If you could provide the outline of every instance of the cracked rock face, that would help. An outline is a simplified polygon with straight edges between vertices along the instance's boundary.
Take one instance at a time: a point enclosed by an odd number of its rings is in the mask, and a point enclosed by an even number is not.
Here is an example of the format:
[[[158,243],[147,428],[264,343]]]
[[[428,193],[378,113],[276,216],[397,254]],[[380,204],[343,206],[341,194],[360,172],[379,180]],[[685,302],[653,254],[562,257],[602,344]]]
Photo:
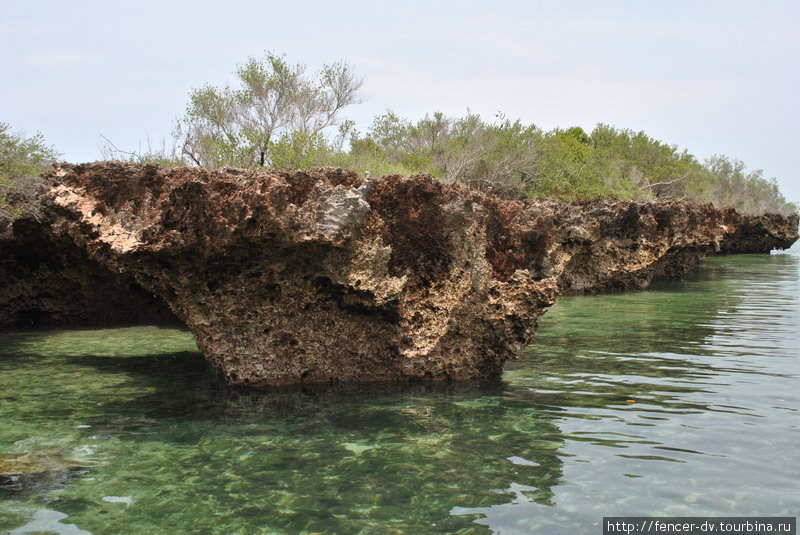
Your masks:
[[[680,275],[708,253],[751,248],[750,236],[739,240],[736,233],[748,219],[731,212],[688,203],[572,203],[503,201],[443,184],[428,177],[389,177],[363,182],[352,172],[329,168],[289,173],[184,168],[165,170],[154,167],[106,162],[60,168],[48,176],[51,186],[44,199],[55,235],[65,237],[110,271],[133,278],[139,286],[160,297],[193,332],[206,359],[233,384],[274,385],[304,382],[498,378],[504,362],[519,355],[532,338],[537,319],[561,292],[645,287],[653,278]],[[790,245],[796,235],[797,219],[779,221],[764,231]]]
[[[739,214],[729,208],[725,213],[725,224],[732,231],[728,232],[720,245],[720,252],[727,254],[749,253],[754,254],[766,254],[775,249],[788,249],[798,238],[798,214],[787,217],[775,214],[766,214],[758,216],[750,216]]]

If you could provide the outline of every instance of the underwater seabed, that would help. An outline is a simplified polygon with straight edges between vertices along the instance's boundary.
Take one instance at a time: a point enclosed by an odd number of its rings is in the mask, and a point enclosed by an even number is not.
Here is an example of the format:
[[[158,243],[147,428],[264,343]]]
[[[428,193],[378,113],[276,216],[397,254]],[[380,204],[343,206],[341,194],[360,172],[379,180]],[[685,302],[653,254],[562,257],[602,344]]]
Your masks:
[[[795,516],[800,508],[800,387],[800,257],[789,254],[708,258],[683,281],[664,283],[651,291],[562,298],[541,320],[536,338],[523,359],[510,364],[502,382],[437,385],[363,385],[257,391],[227,388],[208,373],[188,330],[147,327],[93,330],[16,331],[0,333],[0,534],[143,534],[598,534],[603,516]]]

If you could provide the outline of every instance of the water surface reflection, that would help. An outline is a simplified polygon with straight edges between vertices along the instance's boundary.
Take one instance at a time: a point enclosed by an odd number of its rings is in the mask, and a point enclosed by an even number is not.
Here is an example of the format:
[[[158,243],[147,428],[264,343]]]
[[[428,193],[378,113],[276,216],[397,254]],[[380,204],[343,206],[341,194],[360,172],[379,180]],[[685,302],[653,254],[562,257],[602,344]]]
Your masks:
[[[713,258],[688,278],[648,292],[565,298],[542,318],[540,332],[525,358],[512,364],[500,384],[382,385],[254,391],[227,388],[206,372],[187,332],[149,328],[127,330],[22,332],[0,334],[0,456],[50,449],[81,467],[53,486],[33,477],[25,487],[0,486],[0,532],[21,533],[40,520],[66,526],[64,533],[504,533],[598,533],[602,515],[792,515],[798,510],[798,361],[800,312],[799,259],[788,255]]]

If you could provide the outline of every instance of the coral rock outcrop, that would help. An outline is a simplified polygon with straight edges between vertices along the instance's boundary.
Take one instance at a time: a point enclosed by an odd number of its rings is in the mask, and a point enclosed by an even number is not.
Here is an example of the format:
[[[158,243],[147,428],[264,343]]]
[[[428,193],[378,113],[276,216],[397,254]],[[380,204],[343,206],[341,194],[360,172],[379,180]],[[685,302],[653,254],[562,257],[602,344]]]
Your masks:
[[[679,276],[706,255],[722,251],[741,252],[789,246],[797,237],[797,218],[749,218],[728,210],[682,202],[646,203],[507,201],[460,189],[423,176],[391,176],[364,182],[353,172],[329,168],[292,172],[182,168],[167,170],[152,166],[107,162],[58,168],[47,177],[51,185],[43,200],[55,237],[68,240],[109,272],[128,277],[149,293],[159,296],[192,331],[207,360],[233,384],[274,385],[306,382],[489,378],[500,376],[504,362],[519,355],[532,338],[537,320],[559,293],[646,287],[655,277]]]
[[[62,326],[71,325],[103,326],[117,324],[178,322],[161,299],[138,286],[130,276],[110,270],[91,259],[84,250],[79,248],[67,237],[54,235],[45,214],[28,214],[16,219],[0,219],[0,323],[0,327]]]
[[[208,361],[232,383],[253,385],[344,380],[375,381],[415,378],[454,379],[498,376],[505,361],[519,354],[531,338],[537,318],[554,300],[557,289],[555,278],[535,277],[525,268],[498,278],[487,256],[487,221],[496,208],[483,199],[424,177],[363,182],[351,171],[327,170],[287,173],[234,170],[211,171],[185,168],[172,170],[105,163],[70,167],[53,174],[50,197],[55,233],[68,236],[110,270],[131,274],[142,287],[161,297],[191,330]]]

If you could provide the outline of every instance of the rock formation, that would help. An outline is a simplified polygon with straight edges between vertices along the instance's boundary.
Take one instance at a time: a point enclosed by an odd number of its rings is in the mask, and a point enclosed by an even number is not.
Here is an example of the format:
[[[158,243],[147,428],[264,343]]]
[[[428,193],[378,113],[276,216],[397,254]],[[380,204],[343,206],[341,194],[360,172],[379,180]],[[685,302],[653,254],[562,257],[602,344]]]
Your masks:
[[[72,475],[79,472],[84,468],[80,463],[64,457],[58,448],[47,448],[19,454],[9,454],[0,456],[0,489],[18,491],[42,485],[52,486],[61,484]]]
[[[556,296],[554,279],[536,279],[523,269],[495,279],[491,259],[487,257],[487,222],[495,208],[468,194],[425,178],[403,180],[398,177],[363,184],[354,173],[339,171],[265,173],[187,169],[163,171],[153,167],[123,167],[112,163],[66,168],[50,191],[55,233],[68,236],[109,270],[131,274],[143,288],[162,297],[193,332],[206,358],[234,384],[278,384],[343,380],[377,381],[410,378],[456,379],[499,375],[503,362],[518,354],[530,340],[536,319]]]
[[[66,167],[50,174],[50,186],[35,211],[15,221],[0,221],[0,326],[32,322],[102,324],[124,321],[163,322],[171,317],[164,303],[193,331],[204,355],[231,383],[260,385],[339,380],[377,381],[415,378],[454,379],[499,376],[505,361],[518,355],[531,339],[537,319],[559,293],[644,288],[655,278],[680,276],[706,255],[718,252],[764,252],[775,247],[788,247],[797,237],[797,217],[765,216],[751,217],[692,203],[574,203],[505,201],[448,186],[426,177],[388,177],[363,183],[353,172],[329,169],[290,173],[191,169],[163,170],[156,167],[102,163]]]
[[[0,328],[51,325],[84,325],[99,326],[127,323],[157,323],[178,322],[161,299],[138,286],[130,276],[111,271],[93,260],[67,237],[53,235],[48,214],[38,206],[30,202],[27,207],[35,209],[18,218],[0,218],[0,324]]]
[[[355,173],[334,168],[289,173],[181,168],[172,170],[108,162],[64,167],[49,174],[50,187],[43,199],[54,240],[67,240],[112,275],[120,276],[162,299],[192,331],[206,359],[233,384],[274,385],[305,382],[488,378],[500,376],[504,362],[519,355],[532,338],[537,319],[560,293],[646,287],[654,277],[680,276],[705,255],[721,251],[742,252],[789,246],[797,237],[797,217],[745,217],[728,210],[682,202],[646,203],[506,201],[445,185],[426,176],[384,178],[362,182]]]
[[[774,214],[751,216],[739,214],[732,208],[718,210],[711,205],[672,201],[650,202],[620,202],[598,201],[583,203],[563,203],[532,201],[512,226],[530,226],[532,234],[541,235],[540,242],[546,253],[539,252],[546,261],[527,263],[534,269],[543,269],[546,276],[557,273],[560,291],[567,293],[594,293],[599,291],[645,289],[655,279],[668,279],[681,277],[707,255],[737,253],[768,253],[772,250],[789,248],[798,238],[798,215],[787,217]],[[536,254],[529,252],[528,259],[536,258]],[[514,249],[519,251],[519,244],[514,244]]]
[[[725,236],[720,245],[720,253],[725,254],[759,253],[765,254],[774,249],[788,249],[798,238],[798,215],[787,217],[776,214],[766,214],[758,216],[749,216],[740,214],[729,208],[725,213],[725,224],[730,231]]]

